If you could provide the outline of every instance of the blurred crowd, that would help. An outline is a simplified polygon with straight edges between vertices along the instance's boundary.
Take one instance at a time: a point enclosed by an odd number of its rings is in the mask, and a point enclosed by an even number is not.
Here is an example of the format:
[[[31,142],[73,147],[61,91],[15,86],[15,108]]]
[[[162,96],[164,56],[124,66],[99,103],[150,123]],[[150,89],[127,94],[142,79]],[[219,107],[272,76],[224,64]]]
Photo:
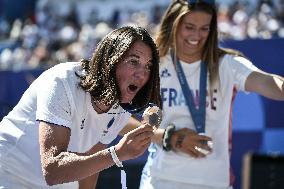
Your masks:
[[[85,22],[80,21],[79,13],[76,8],[76,4],[72,3],[67,8],[57,12],[54,11],[55,6],[59,5],[53,1],[44,0],[46,1],[38,1],[34,14],[24,20],[18,18],[11,23],[0,16],[0,70],[16,70],[40,68],[45,69],[58,63],[69,61],[77,61],[83,58],[89,58],[97,43],[104,36],[113,29],[123,25],[135,24],[147,28],[150,33],[154,36],[162,14],[166,6],[160,5],[155,5],[148,10],[131,10],[131,6],[127,8],[128,10],[115,9],[107,19],[101,19],[96,11],[92,11],[88,16]],[[249,1],[235,1],[230,4],[218,4],[218,18],[220,35],[221,39],[228,40],[226,39],[242,40],[250,38],[259,39],[284,38],[284,0],[259,0],[257,4],[252,6]]]

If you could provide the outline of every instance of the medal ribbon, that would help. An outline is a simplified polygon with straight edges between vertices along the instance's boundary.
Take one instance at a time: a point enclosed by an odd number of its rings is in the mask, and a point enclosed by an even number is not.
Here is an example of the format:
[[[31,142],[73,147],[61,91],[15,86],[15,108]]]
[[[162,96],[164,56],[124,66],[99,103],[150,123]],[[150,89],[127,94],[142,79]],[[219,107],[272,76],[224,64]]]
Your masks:
[[[191,90],[188,84],[183,70],[180,62],[178,58],[176,58],[176,72],[183,92],[187,106],[191,115],[197,132],[200,133],[205,133],[205,129],[206,109],[206,96],[207,76],[207,64],[203,62],[201,62],[200,76],[199,97],[199,104],[198,108],[196,108]],[[173,62],[175,61],[173,51],[171,51],[171,55]]]

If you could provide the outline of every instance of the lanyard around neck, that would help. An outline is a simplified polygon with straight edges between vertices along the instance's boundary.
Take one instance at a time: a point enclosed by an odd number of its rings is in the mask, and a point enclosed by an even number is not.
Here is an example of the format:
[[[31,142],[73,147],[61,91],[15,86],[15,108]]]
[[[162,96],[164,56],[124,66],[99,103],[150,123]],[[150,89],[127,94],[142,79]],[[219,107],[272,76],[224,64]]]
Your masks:
[[[201,62],[200,76],[199,97],[199,104],[198,108],[196,108],[191,90],[188,84],[183,70],[180,62],[178,58],[176,58],[176,72],[183,92],[186,103],[190,113],[191,113],[192,119],[194,123],[196,130],[199,133],[205,133],[205,129],[206,109],[206,96],[207,76],[207,64],[203,62]],[[171,51],[171,56],[174,63],[175,61],[173,51]]]

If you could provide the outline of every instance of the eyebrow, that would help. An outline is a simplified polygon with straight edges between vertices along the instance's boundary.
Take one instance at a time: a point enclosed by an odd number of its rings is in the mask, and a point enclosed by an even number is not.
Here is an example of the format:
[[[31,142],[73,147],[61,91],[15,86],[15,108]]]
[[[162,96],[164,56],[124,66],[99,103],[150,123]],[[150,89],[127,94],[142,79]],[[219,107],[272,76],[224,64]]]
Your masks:
[[[135,54],[131,54],[127,56],[126,57],[126,58],[130,58],[134,57],[135,58],[140,59],[140,56],[139,56]],[[153,59],[151,59],[146,63],[150,63],[153,64]]]
[[[185,25],[195,26],[197,26],[189,22],[184,22]],[[206,24],[200,27],[210,27],[210,23],[208,24]]]
[[[140,56],[139,56],[135,54],[131,54],[125,57],[129,58],[134,57],[140,59]]]

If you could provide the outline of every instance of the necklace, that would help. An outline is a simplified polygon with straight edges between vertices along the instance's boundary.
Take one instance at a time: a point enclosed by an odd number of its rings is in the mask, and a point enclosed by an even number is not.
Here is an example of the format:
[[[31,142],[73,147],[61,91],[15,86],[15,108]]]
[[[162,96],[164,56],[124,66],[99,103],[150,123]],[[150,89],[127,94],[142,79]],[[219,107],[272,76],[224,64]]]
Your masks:
[[[129,111],[123,109],[123,111],[117,112],[114,111],[119,108],[119,103],[115,104],[112,109],[113,110],[115,110],[111,112],[107,112],[110,110],[104,110],[99,107],[94,99],[95,98],[91,96],[91,99],[93,107],[98,109],[100,112],[101,113],[105,113],[114,115],[119,114],[123,114]]]
[[[91,98],[93,106],[95,106],[98,110],[99,108],[100,113],[106,113],[107,111],[106,110],[102,110],[97,104],[92,95]]]
[[[101,113],[105,113],[107,112],[103,110],[94,102],[95,107],[99,109],[101,112]]]

